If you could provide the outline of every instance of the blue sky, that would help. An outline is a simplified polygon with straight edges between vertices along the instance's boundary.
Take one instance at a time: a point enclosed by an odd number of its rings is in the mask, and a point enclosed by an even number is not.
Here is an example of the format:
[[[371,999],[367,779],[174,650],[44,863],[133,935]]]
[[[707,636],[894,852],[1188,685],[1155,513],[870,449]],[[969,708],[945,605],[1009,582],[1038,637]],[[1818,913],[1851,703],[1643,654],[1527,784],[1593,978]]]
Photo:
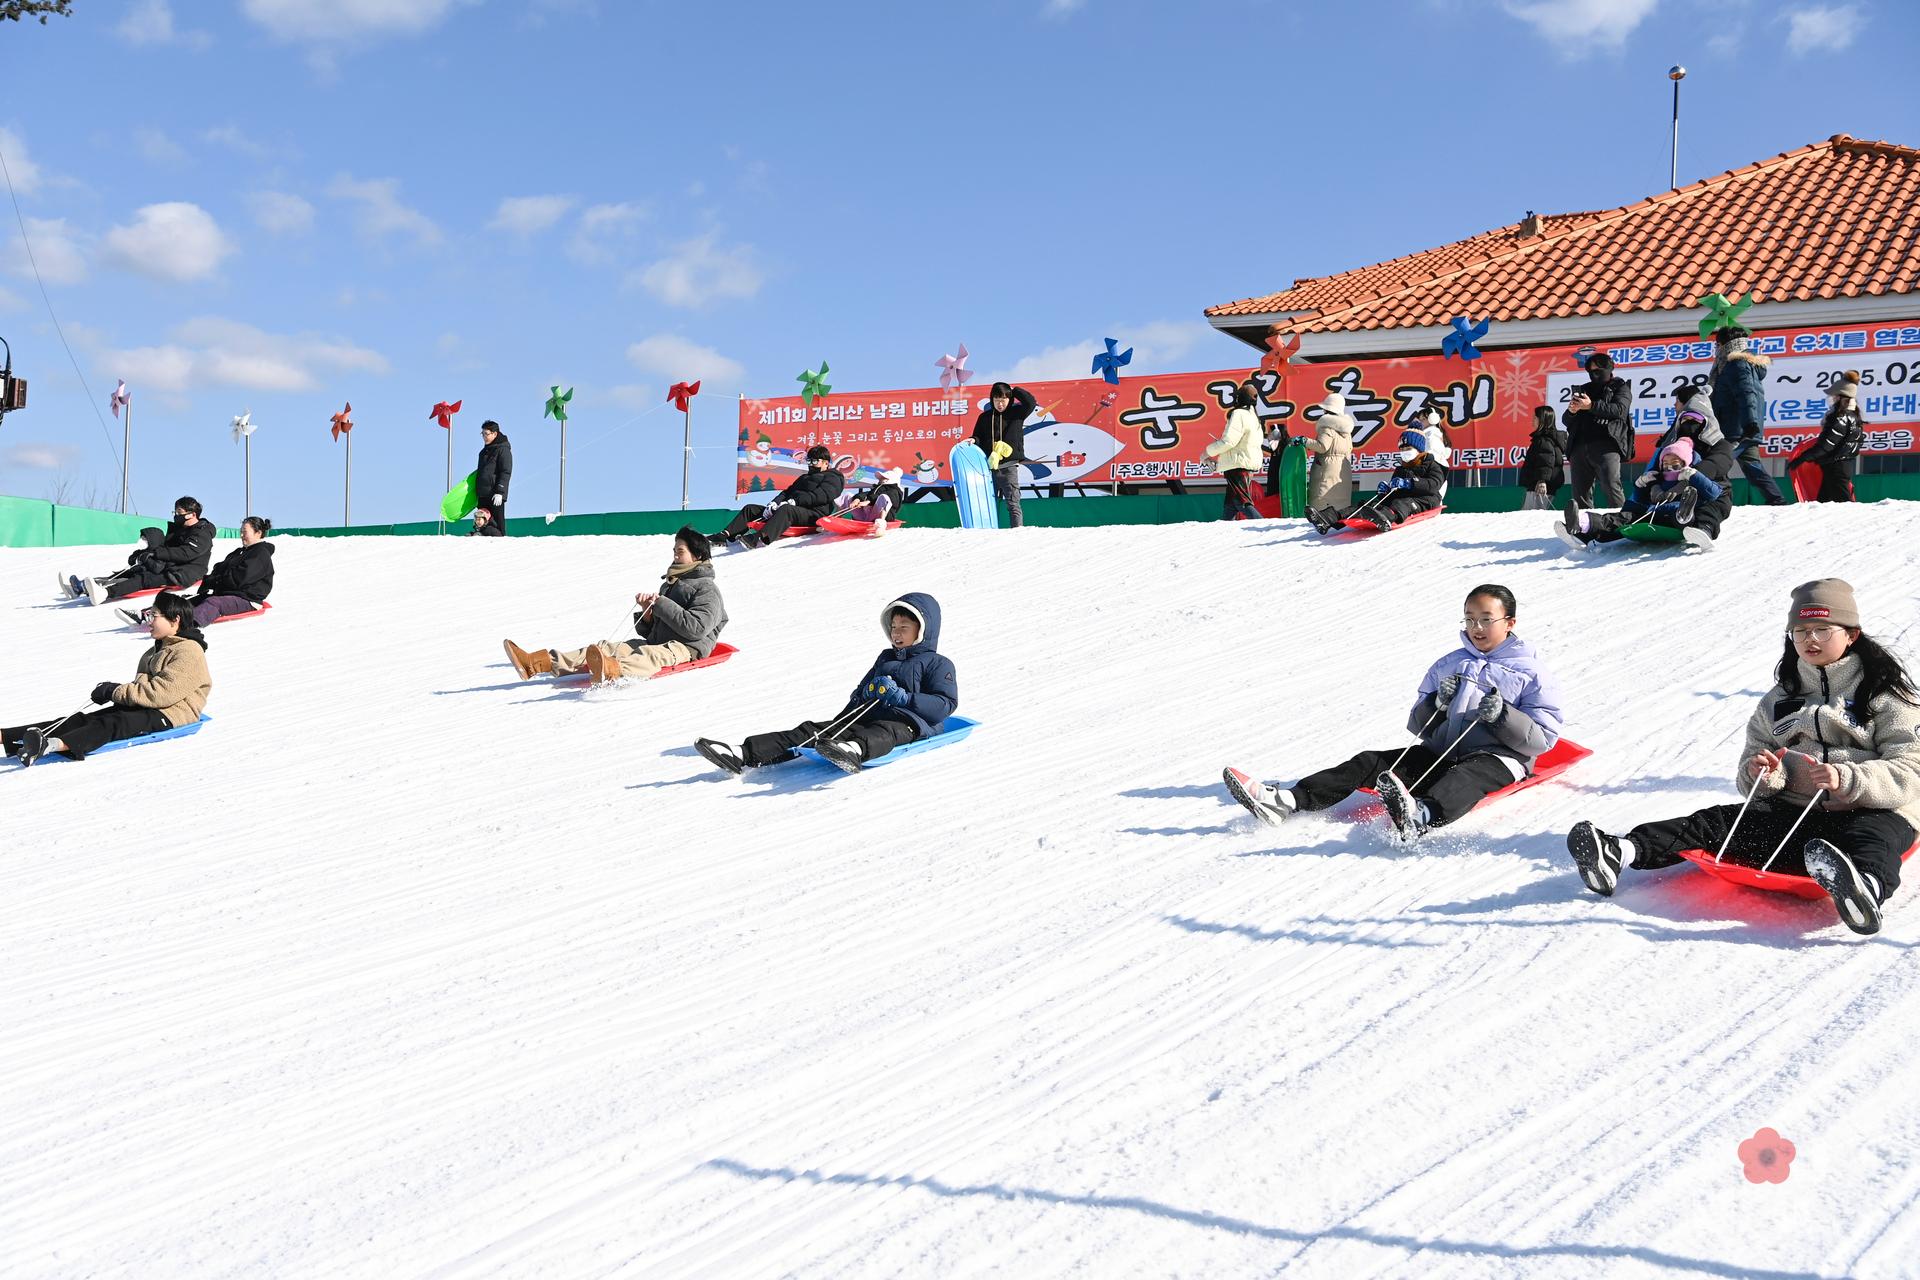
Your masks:
[[[1666,187],[1670,63],[1683,61],[1682,182],[1843,132],[1920,146],[1920,16],[1891,0],[1770,6],[1733,0],[1426,0],[1309,4],[1262,0],[997,0],[821,6],[534,0],[74,0],[75,17],[0,28],[0,142],[51,303],[94,394],[83,393],[27,265],[12,207],[0,207],[0,323],[32,403],[0,424],[0,492],[46,497],[58,482],[116,501],[118,429],[103,404],[119,377],[135,395],[134,500],[149,513],[191,491],[225,524],[241,515],[241,463],[228,420],[249,408],[255,421],[255,508],[285,525],[339,521],[342,453],[326,431],[330,414],[353,402],[356,523],[430,518],[444,483],[444,435],[427,418],[434,401],[458,399],[456,475],[471,469],[482,418],[498,418],[515,444],[515,515],[556,509],[558,430],[539,416],[550,383],[574,386],[567,502],[570,512],[679,505],[681,421],[662,401],[672,380],[698,377],[694,506],[729,502],[736,395],[783,394],[824,358],[844,389],[931,385],[934,359],[965,341],[984,375],[1080,376],[1102,335],[1137,347],[1132,372],[1233,367],[1248,355],[1199,319],[1205,306],[1447,241],[1523,215],[1620,205]]]

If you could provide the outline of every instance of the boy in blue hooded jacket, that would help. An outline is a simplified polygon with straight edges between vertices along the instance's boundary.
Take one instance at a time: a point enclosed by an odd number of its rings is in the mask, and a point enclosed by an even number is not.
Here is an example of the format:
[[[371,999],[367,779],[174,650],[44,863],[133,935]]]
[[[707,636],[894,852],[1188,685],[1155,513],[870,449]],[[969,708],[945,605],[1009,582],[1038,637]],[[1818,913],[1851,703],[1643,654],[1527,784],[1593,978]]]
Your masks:
[[[1563,720],[1557,689],[1530,646],[1514,632],[1518,604],[1506,586],[1487,584],[1475,587],[1465,601],[1461,646],[1433,663],[1423,677],[1407,725],[1419,740],[1397,752],[1393,749],[1363,751],[1343,762],[1303,778],[1290,788],[1261,783],[1231,766],[1222,775],[1229,793],[1264,823],[1275,826],[1293,814],[1329,808],[1362,786],[1376,789],[1401,839],[1410,841],[1469,812],[1486,796],[1531,774],[1534,760],[1558,742]]]
[[[806,720],[791,729],[748,736],[737,752],[724,742],[701,737],[694,746],[704,758],[729,774],[794,759],[798,747],[811,746],[841,770],[851,773],[899,746],[939,733],[946,718],[958,707],[957,677],[953,661],[937,652],[941,621],[940,605],[929,594],[914,592],[895,599],[883,610],[882,623],[891,647],[882,651],[841,712],[825,725]]]

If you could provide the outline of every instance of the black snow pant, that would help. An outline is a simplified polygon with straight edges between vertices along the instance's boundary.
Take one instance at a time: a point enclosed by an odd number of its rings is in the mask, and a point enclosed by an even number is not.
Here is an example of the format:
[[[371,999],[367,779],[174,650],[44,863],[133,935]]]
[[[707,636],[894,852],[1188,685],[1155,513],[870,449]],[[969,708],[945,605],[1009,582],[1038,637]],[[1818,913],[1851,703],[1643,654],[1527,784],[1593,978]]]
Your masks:
[[[64,721],[50,720],[0,730],[0,740],[7,756],[17,756],[25,729],[54,730],[51,736],[61,740],[69,757],[79,759],[109,742],[163,731],[173,726],[162,713],[151,708],[111,706],[70,717]]]
[[[1770,870],[1805,877],[1804,847],[1811,839],[1822,838],[1848,854],[1859,870],[1874,877],[1881,887],[1880,900],[1884,902],[1899,884],[1901,856],[1915,841],[1916,830],[1895,812],[1865,809],[1840,811],[1817,810],[1807,816],[1773,861]],[[1626,834],[1634,845],[1633,869],[1648,870],[1672,866],[1684,861],[1678,850],[1694,848],[1716,853],[1742,807],[1728,803],[1703,809],[1679,818],[1639,824]],[[1723,859],[1759,869],[1787,836],[1802,807],[1757,802],[1748,808]]]
[[[1575,503],[1584,509],[1602,504],[1617,509],[1624,501],[1621,475],[1622,457],[1611,441],[1591,442],[1581,444],[1570,452],[1571,487]]]
[[[1358,514],[1369,519],[1377,512],[1386,519],[1389,525],[1400,525],[1411,515],[1440,506],[1439,499],[1415,495],[1408,491],[1391,491],[1388,495],[1354,505],[1333,515],[1333,522],[1338,523]]]
[[[1007,506],[1008,528],[1016,528],[1024,526],[1021,505],[1021,463],[1008,458],[992,471],[992,482],[996,497]]]
[[[1631,525],[1649,526],[1680,529],[1691,527],[1701,528],[1711,538],[1716,539],[1723,520],[1730,510],[1729,499],[1724,498],[1697,502],[1690,525],[1681,525],[1675,517],[1675,508],[1670,504],[1664,503],[1654,508],[1650,516],[1644,507],[1627,507],[1618,512],[1596,513],[1590,517],[1590,529],[1586,535],[1574,534],[1587,542],[1606,543],[1622,540],[1622,530]]]
[[[1251,471],[1243,468],[1232,468],[1223,473],[1227,481],[1223,501],[1222,520],[1230,520],[1243,515],[1249,519],[1258,518],[1258,512],[1253,503],[1251,491]]]
[[[168,573],[142,565],[130,566],[114,575],[98,579],[107,588],[107,599],[121,599],[136,592],[165,588],[179,591],[187,589],[180,584],[172,581]]]
[[[729,541],[737,539],[747,532],[755,532],[763,541],[771,541],[780,537],[790,527],[797,524],[812,524],[821,516],[830,513],[789,504],[770,508],[755,504],[749,504],[742,508],[723,530],[723,536]],[[757,531],[750,530],[748,526],[755,520],[763,521],[763,527]]]
[[[828,735],[832,740],[857,742],[861,746],[864,759],[869,762],[898,747],[914,741],[920,736],[918,728],[913,722],[895,718],[876,719],[870,713]],[[822,736],[822,723],[805,721],[791,729],[749,736],[743,743],[741,758],[747,765],[755,767],[779,763],[795,758],[795,747],[812,744]]]
[[[1451,758],[1428,774],[1440,754],[1417,743],[1406,750],[1405,757],[1394,771],[1429,808],[1429,826],[1438,827],[1459,819],[1492,792],[1516,781],[1516,763],[1487,752]],[[1388,770],[1401,749],[1364,750],[1342,763],[1300,779],[1291,789],[1300,810],[1307,813],[1331,807],[1358,789],[1374,787],[1377,778]]]
[[[1735,456],[1742,472],[1767,505],[1783,505],[1787,501],[1762,459],[1760,440],[1756,437],[1735,440]]]

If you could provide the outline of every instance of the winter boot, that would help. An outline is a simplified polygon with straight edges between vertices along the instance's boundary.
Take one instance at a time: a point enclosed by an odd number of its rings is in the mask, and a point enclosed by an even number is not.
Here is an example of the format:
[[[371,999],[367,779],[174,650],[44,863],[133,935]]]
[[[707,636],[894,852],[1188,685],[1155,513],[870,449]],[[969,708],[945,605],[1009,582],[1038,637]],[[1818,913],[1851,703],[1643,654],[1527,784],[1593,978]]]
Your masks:
[[[813,745],[819,755],[837,768],[848,774],[860,772],[865,762],[864,750],[857,741],[849,739],[821,739]]]
[[[1259,782],[1239,770],[1229,767],[1223,770],[1223,782],[1231,795],[1265,825],[1278,826],[1297,811],[1297,803],[1291,792]]]
[[[739,547],[749,550],[760,548],[764,545],[764,540],[758,532],[750,530],[741,534],[736,541]]]
[[[57,574],[59,589],[62,597],[66,599],[74,599],[84,594],[84,588],[82,580],[78,575]]]
[[[888,522],[884,517],[872,521],[868,533],[869,537],[883,537],[888,531]]]
[[[1682,538],[1684,543],[1689,546],[1701,549],[1712,549],[1715,545],[1713,536],[1705,529],[1694,525],[1687,525],[1682,532]]]
[[[1318,532],[1323,535],[1331,533],[1334,525],[1333,517],[1334,509],[1329,507],[1317,510],[1309,509],[1305,512],[1306,518],[1312,527]]]
[[[1565,526],[1569,531],[1584,532],[1587,527],[1583,518],[1584,510],[1579,504],[1576,498],[1570,496],[1563,508],[1563,518]]]
[[[509,640],[503,640],[504,650],[520,679],[528,680],[540,675],[552,674],[554,668],[550,650],[526,651]]]
[[[583,659],[588,675],[590,684],[595,685],[624,679],[624,673],[618,656],[607,652],[601,645],[588,646]]]
[[[1846,853],[1826,840],[1815,838],[1804,847],[1804,860],[1811,877],[1832,898],[1843,924],[1857,934],[1870,935],[1878,932],[1881,926],[1879,906],[1879,886],[1873,877],[1860,872]]]
[[[84,592],[92,605],[96,607],[104,603],[108,597],[106,586],[97,579],[86,579],[84,583]]]
[[[115,613],[133,627],[143,627],[149,624],[151,616],[151,610],[136,610],[124,608],[116,608]]]
[[[1692,524],[1698,500],[1698,491],[1690,485],[1683,486],[1677,501],[1673,518],[1678,525],[1684,528]]]
[[[1624,859],[1621,840],[1598,829],[1590,821],[1580,821],[1572,828],[1567,837],[1567,848],[1588,888],[1601,896],[1612,896],[1618,883]]]
[[[1395,829],[1395,833],[1399,840],[1410,843],[1424,834],[1428,828],[1429,817],[1427,807],[1423,802],[1416,800],[1403,782],[1390,772],[1380,774],[1376,781],[1376,789]]]
[[[1381,532],[1387,531],[1393,528],[1395,523],[1390,513],[1376,506],[1366,513],[1366,518]]]
[[[697,752],[704,758],[727,774],[733,776],[737,776],[743,773],[748,766],[727,744],[711,739],[702,738],[697,740],[694,745]]]
[[[23,731],[20,746],[17,754],[23,766],[31,766],[46,753],[48,740],[44,731],[38,728],[30,727]]]

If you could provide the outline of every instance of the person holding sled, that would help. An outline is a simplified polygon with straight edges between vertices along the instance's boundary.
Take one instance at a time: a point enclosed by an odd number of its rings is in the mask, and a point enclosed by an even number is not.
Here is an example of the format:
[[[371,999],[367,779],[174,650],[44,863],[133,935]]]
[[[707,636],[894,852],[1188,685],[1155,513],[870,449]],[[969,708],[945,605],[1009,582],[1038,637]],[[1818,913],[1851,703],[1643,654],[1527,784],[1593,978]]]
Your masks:
[[[1409,841],[1460,818],[1491,793],[1531,775],[1534,761],[1559,741],[1563,719],[1558,691],[1532,647],[1517,635],[1517,603],[1510,589],[1497,584],[1477,585],[1466,598],[1460,646],[1434,662],[1422,678],[1406,724],[1418,741],[1401,749],[1364,750],[1341,763],[1302,778],[1290,787],[1261,783],[1231,766],[1222,775],[1229,794],[1263,822],[1274,826],[1297,813],[1327,809],[1363,786],[1376,789],[1400,839]]]
[[[1914,844],[1920,823],[1920,695],[1899,659],[1863,631],[1854,591],[1843,579],[1824,579],[1802,584],[1791,593],[1784,650],[1774,670],[1774,682],[1749,719],[1735,782],[1745,803],[1716,805],[1680,817],[1640,823],[1618,837],[1582,820],[1568,833],[1567,848],[1586,886],[1598,895],[1612,896],[1624,867],[1643,871],[1679,865],[1682,850],[1712,850],[1725,861],[1812,878],[1832,898],[1842,922],[1856,934],[1874,934],[1881,926],[1881,908],[1899,885],[1902,855]]]
[[[1605,513],[1582,509],[1569,499],[1563,521],[1555,523],[1555,533],[1576,550],[1591,543],[1617,541],[1625,528],[1639,524],[1680,529],[1684,540],[1693,546],[1709,546],[1714,533],[1695,523],[1701,502],[1717,502],[1725,496],[1725,488],[1695,467],[1694,441],[1679,435],[1661,450],[1635,482],[1632,494],[1619,512]]]
[[[507,536],[507,516],[506,505],[513,464],[510,442],[494,420],[486,420],[481,427],[483,446],[478,455],[475,477],[476,510],[485,510],[489,518],[484,522],[476,519],[473,534],[485,536]]]
[[[268,518],[250,515],[241,522],[240,545],[207,573],[191,602],[195,625],[202,628],[224,616],[254,612],[265,602],[273,587],[273,544],[263,540],[273,525]],[[147,626],[152,613],[152,608],[136,610],[122,607],[115,612],[132,626]]]
[[[890,647],[882,651],[838,715],[825,724],[806,720],[791,729],[748,736],[738,750],[726,743],[708,738],[697,739],[695,749],[708,761],[730,775],[796,758],[797,747],[811,746],[839,769],[852,774],[897,747],[937,734],[958,705],[957,674],[953,662],[937,651],[942,612],[933,596],[916,592],[897,597],[883,611],[881,619]]]
[[[1258,388],[1249,380],[1237,386],[1222,436],[1205,447],[1205,454],[1214,460],[1217,470],[1226,480],[1221,520],[1257,519],[1259,515],[1253,504],[1250,478],[1259,469],[1261,461],[1261,431],[1255,407],[1258,403]]]
[[[190,496],[183,496],[175,503],[174,516],[164,532],[156,527],[141,530],[142,549],[129,554],[126,568],[98,578],[83,578],[78,575],[61,575],[61,589],[69,599],[84,595],[95,606],[139,592],[159,588],[189,586],[202,580],[210,561],[216,526],[202,518],[202,505]]]
[[[843,519],[870,524],[869,536],[883,536],[887,531],[888,523],[904,504],[904,493],[902,488],[903,470],[897,466],[880,473],[878,483],[858,491],[850,503],[839,514]]]
[[[1351,458],[1356,420],[1347,412],[1343,394],[1330,391],[1317,407],[1319,412],[1314,419],[1315,435],[1305,439],[1304,446],[1311,456],[1307,510],[1342,507],[1352,503],[1353,477]]]
[[[1376,496],[1356,506],[1342,510],[1329,507],[1318,510],[1308,509],[1307,518],[1320,533],[1329,534],[1341,527],[1344,520],[1357,516],[1365,518],[1384,531],[1404,522],[1411,515],[1439,506],[1447,484],[1447,471],[1428,451],[1427,432],[1411,427],[1400,435],[1397,463],[1388,479],[1378,484]]]
[[[94,687],[90,701],[103,709],[0,730],[0,741],[6,753],[29,766],[48,753],[64,753],[76,761],[111,741],[134,738],[197,722],[211,692],[211,679],[205,656],[206,640],[193,619],[191,605],[180,595],[165,591],[156,597],[148,625],[153,644],[140,659],[135,679],[126,683],[104,681]]]
[[[808,469],[777,495],[770,505],[746,504],[724,529],[710,536],[711,540],[753,549],[778,539],[793,525],[812,525],[821,517],[831,515],[845,485],[845,477],[833,467],[832,453],[826,446],[815,444],[805,454]],[[749,527],[753,521],[762,521],[762,527],[757,531]]]
[[[1815,502],[1849,502],[1856,501],[1852,481],[1855,459],[1865,441],[1864,425],[1858,409],[1859,373],[1850,369],[1836,379],[1826,392],[1832,403],[1823,420],[1819,435],[1795,451],[1787,466],[1797,493],[1812,493]],[[1802,471],[1806,467],[1818,467],[1817,481]]]
[[[649,679],[666,668],[709,657],[728,619],[712,565],[710,540],[689,526],[676,532],[671,560],[658,592],[642,592],[635,595],[634,640],[602,641],[575,650],[523,649],[509,639],[503,641],[504,651],[522,680],[542,675],[569,676],[585,670],[594,685],[618,679]]]
[[[1519,482],[1524,492],[1523,510],[1553,510],[1553,496],[1565,481],[1567,436],[1557,427],[1554,411],[1547,405],[1537,405],[1534,411],[1535,423],[1519,473]]]
[[[978,414],[972,438],[974,442],[987,456],[996,497],[1007,505],[1010,527],[1022,527],[1020,468],[1025,461],[1024,440],[1026,420],[1036,407],[1036,399],[1027,389],[996,381],[991,387],[988,406]]]

